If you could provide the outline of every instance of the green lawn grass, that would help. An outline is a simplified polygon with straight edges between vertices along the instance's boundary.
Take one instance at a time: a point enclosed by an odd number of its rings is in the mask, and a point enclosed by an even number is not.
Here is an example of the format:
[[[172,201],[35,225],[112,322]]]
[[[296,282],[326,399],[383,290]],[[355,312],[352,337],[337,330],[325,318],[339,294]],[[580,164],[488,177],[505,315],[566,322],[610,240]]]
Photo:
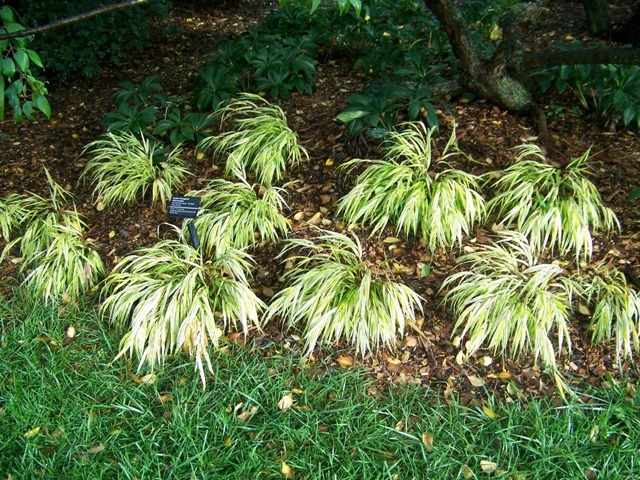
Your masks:
[[[319,368],[295,355],[258,354],[233,345],[227,353],[213,353],[215,374],[204,391],[192,364],[173,357],[151,385],[135,383],[145,374],[129,370],[124,360],[109,365],[118,350],[118,336],[105,327],[95,309],[53,308],[19,298],[0,303],[0,478],[93,479],[110,478],[137,479],[258,479],[283,478],[283,462],[291,468],[295,479],[441,479],[472,478],[539,479],[640,479],[640,394],[632,398],[622,387],[591,393],[586,402],[553,406],[549,401],[529,399],[510,404],[491,403],[499,418],[489,418],[480,407],[446,403],[424,386],[378,389],[380,395],[372,395],[373,383],[363,369]],[[63,347],[66,325],[73,325],[78,333],[73,342]],[[295,402],[291,409],[280,410],[279,401],[289,393]]]

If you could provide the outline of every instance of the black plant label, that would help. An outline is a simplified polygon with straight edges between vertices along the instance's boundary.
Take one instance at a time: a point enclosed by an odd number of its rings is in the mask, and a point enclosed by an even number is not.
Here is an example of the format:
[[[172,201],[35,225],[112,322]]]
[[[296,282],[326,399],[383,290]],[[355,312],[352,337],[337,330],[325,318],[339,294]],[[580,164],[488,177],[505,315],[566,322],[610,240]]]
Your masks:
[[[172,196],[168,209],[168,216],[175,218],[194,218],[196,217],[200,207],[201,197],[176,196]]]

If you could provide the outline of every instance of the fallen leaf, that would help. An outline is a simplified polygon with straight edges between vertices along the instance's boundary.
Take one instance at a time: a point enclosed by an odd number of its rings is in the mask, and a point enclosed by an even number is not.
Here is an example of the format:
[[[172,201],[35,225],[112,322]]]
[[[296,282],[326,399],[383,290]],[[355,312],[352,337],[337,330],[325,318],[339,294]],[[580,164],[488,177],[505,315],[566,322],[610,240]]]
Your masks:
[[[403,343],[403,347],[407,348],[408,347],[417,347],[418,345],[418,338],[412,335],[408,335],[404,338]]]
[[[305,215],[306,214],[302,211],[296,213],[293,218],[298,221],[304,219]]]
[[[25,438],[31,438],[35,436],[40,432],[41,428],[41,427],[38,426],[24,433],[23,436]]]
[[[275,293],[274,290],[269,287],[265,286],[262,288],[262,292],[266,297],[270,298],[273,297]]]
[[[489,366],[493,363],[493,359],[491,357],[487,356],[483,356],[480,360],[479,363],[484,366]]]
[[[474,477],[475,477],[475,475],[471,469],[466,465],[461,466],[461,473],[462,477],[466,480],[468,480]]]
[[[401,243],[401,239],[400,239],[396,237],[387,237],[382,241],[385,243],[392,244],[397,243]]]
[[[250,408],[249,409],[244,411],[237,415],[238,420],[242,422],[246,422],[247,421],[253,417],[259,406],[255,405]]]
[[[152,372],[141,377],[140,378],[140,383],[144,385],[152,385],[157,381],[157,377],[155,373]]]
[[[171,396],[167,395],[163,395],[159,396],[159,399],[162,404],[170,403],[173,401]]]
[[[423,265],[420,272],[421,278],[425,278],[429,276],[431,268],[431,263],[429,262]]]
[[[283,411],[289,410],[293,405],[294,403],[294,399],[292,395],[291,394],[287,394],[282,397],[278,403],[278,408]]]
[[[300,394],[304,393],[304,390],[303,390],[299,388],[293,388],[292,391],[293,394]]]
[[[468,380],[469,380],[472,385],[472,386],[477,388],[482,387],[485,385],[485,381],[481,378],[477,376],[473,375],[467,375]]]
[[[325,162],[325,165],[328,166],[332,166],[334,164],[334,160],[332,158],[328,158]]]
[[[281,467],[281,471],[284,477],[287,478],[293,478],[294,476],[294,471],[288,464],[283,461],[282,462]]]
[[[74,338],[76,334],[76,330],[74,326],[73,325],[69,325],[66,330],[66,337],[69,338]]]
[[[494,462],[489,461],[485,460],[481,460],[480,462],[480,466],[483,471],[488,474],[490,474],[494,472],[497,468],[497,464]]]
[[[97,454],[105,450],[106,448],[106,446],[99,444],[95,443],[88,451],[88,453],[93,454]]]
[[[316,225],[320,224],[322,221],[322,213],[320,212],[316,212],[313,216],[312,218],[307,221],[309,224]]]
[[[424,445],[427,451],[427,452],[431,452],[433,449],[433,436],[432,434],[428,432],[424,432],[421,437],[423,445]]]
[[[485,405],[482,406],[482,411],[490,418],[494,419],[498,419],[502,417],[501,416],[494,412],[492,409]]]
[[[501,371],[501,372],[492,373],[486,376],[489,378],[494,379],[507,379],[511,378],[511,374],[510,373],[505,371]]]
[[[352,366],[353,366],[354,362],[353,358],[349,356],[341,356],[335,361],[343,368],[348,368]]]
[[[110,238],[114,238],[115,236],[115,230],[114,232],[113,230],[109,232],[108,237]]]

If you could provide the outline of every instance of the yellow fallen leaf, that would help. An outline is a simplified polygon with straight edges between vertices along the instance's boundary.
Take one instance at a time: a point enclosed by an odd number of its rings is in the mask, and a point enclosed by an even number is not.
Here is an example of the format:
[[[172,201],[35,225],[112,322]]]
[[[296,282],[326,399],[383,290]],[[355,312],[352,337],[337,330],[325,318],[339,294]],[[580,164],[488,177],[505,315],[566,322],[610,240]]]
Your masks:
[[[238,420],[242,422],[246,422],[247,421],[253,417],[259,406],[255,405],[250,408],[249,409],[242,412],[237,416]]]
[[[24,433],[23,436],[25,438],[31,438],[35,436],[40,432],[41,428],[42,427],[36,427]]]
[[[115,231],[111,230],[113,231],[110,231],[108,235],[110,239],[111,238],[114,238],[115,236]]]
[[[281,471],[284,477],[287,478],[293,478],[295,474],[294,475],[294,471],[286,462],[282,461],[281,466]]]
[[[490,418],[494,419],[498,419],[502,417],[501,416],[494,412],[492,409],[485,405],[483,405],[482,408],[483,412]]]
[[[103,445],[95,443],[88,451],[88,453],[93,454],[97,454],[105,450],[107,448]]]
[[[74,338],[76,334],[76,330],[74,326],[73,325],[69,325],[66,330],[66,337],[69,338]]]
[[[326,166],[332,166],[334,164],[334,160],[332,158],[328,158],[325,163]]]
[[[336,360],[340,367],[344,368],[348,368],[352,366],[354,362],[353,358],[349,356],[341,356]]]
[[[480,463],[481,468],[485,473],[490,474],[494,472],[497,468],[497,464],[494,462],[489,461],[485,460],[481,460]]]
[[[291,394],[287,394],[282,397],[278,403],[278,408],[283,411],[289,410],[293,405],[294,403],[294,399],[292,395]]]
[[[198,160],[202,160],[204,157],[205,156],[203,152],[198,152],[196,156],[197,161]]]
[[[293,394],[300,394],[304,393],[304,390],[297,388],[293,388],[292,391]]]
[[[468,380],[469,380],[473,387],[482,387],[485,385],[485,381],[481,378],[477,376],[473,375],[467,375]]]
[[[421,438],[427,452],[431,452],[433,449],[433,444],[434,440],[433,439],[433,435],[429,432],[423,432]]]
[[[487,376],[488,378],[495,379],[507,379],[511,378],[511,374],[510,373],[505,371],[501,371],[501,372],[492,373]]]
[[[463,465],[461,469],[461,473],[462,477],[466,480],[468,480],[474,477],[475,477],[475,475],[471,469],[466,465]]]

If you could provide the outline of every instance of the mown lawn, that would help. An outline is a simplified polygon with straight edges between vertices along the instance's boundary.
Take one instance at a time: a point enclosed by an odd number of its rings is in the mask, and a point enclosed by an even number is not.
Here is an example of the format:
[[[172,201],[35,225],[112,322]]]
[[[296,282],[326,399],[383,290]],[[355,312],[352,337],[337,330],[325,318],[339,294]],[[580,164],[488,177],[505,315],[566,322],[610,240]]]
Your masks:
[[[408,479],[493,478],[524,479],[631,479],[640,478],[640,395],[618,385],[604,391],[581,392],[580,400],[570,400],[558,407],[556,402],[523,398],[517,402],[500,404],[488,395],[485,405],[462,405],[451,399],[448,403],[426,387],[380,388],[363,369],[322,367],[302,360],[297,354],[230,345],[213,356],[215,375],[204,390],[192,363],[173,357],[161,372],[138,372],[123,359],[110,364],[117,352],[118,333],[110,331],[94,308],[51,308],[18,296],[12,300],[0,300],[0,321],[3,329],[0,358],[0,477],[13,479],[188,478]],[[64,342],[68,324],[77,330],[73,341]]]

